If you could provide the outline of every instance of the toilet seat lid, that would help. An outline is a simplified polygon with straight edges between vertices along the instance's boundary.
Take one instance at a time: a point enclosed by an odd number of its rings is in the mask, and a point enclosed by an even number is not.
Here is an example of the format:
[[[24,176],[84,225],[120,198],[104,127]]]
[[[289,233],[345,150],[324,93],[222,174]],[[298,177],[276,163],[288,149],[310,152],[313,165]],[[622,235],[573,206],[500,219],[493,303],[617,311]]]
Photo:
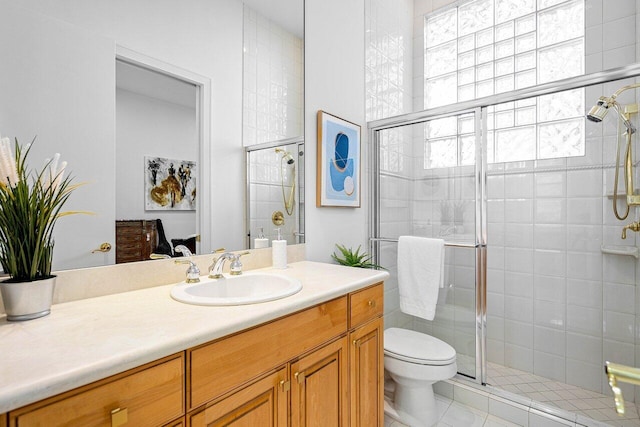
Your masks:
[[[437,338],[415,331],[398,328],[389,328],[384,331],[384,350],[386,354],[395,358],[413,363],[427,365],[447,365],[455,362],[456,358],[456,350],[448,344]]]

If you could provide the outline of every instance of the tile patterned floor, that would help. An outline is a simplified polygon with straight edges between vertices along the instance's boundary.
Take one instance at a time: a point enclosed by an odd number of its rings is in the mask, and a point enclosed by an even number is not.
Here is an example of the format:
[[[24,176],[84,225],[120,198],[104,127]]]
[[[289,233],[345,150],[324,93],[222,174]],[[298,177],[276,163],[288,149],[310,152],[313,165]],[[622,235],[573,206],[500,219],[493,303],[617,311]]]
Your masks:
[[[438,415],[439,419],[437,427],[519,427],[517,425],[493,416],[474,408],[464,405],[441,396],[436,395],[436,401],[438,404]],[[384,422],[384,427],[410,427],[385,415]]]
[[[613,397],[534,375],[521,371],[488,362],[487,383],[495,387],[524,397],[551,407],[575,413],[612,426],[629,427],[640,427],[640,419],[637,406],[630,402],[626,402],[624,415],[620,416],[615,413]]]
[[[438,405],[439,419],[437,427],[518,427],[517,425],[488,414],[479,410],[459,403],[438,395],[436,395],[436,400]],[[385,415],[385,427],[409,427]]]

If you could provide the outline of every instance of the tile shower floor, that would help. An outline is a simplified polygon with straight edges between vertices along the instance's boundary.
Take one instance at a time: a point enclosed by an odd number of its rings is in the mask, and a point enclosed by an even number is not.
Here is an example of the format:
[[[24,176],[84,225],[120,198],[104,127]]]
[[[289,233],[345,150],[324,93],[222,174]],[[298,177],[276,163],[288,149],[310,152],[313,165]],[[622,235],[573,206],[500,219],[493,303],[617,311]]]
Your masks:
[[[488,362],[487,381],[488,385],[507,391],[543,404],[552,408],[556,408],[590,418],[612,426],[631,427],[640,427],[640,421],[637,405],[631,402],[625,402],[625,413],[622,417],[615,413],[613,397],[552,380],[515,369]]]

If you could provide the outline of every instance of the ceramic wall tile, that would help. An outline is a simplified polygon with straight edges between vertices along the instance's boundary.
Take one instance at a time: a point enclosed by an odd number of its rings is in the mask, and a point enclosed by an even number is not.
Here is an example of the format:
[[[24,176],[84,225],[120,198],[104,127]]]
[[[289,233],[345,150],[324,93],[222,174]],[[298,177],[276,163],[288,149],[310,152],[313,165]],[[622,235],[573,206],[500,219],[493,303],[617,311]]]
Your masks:
[[[533,336],[533,327],[531,323],[524,323],[519,321],[505,320],[505,341],[511,344],[526,348],[532,349],[534,341]]]
[[[574,197],[580,198],[601,197],[603,189],[603,180],[601,170],[596,168],[597,169],[579,170],[572,170],[567,173],[567,197],[573,198]]]
[[[535,197],[540,198],[555,198],[559,197],[563,198],[566,197],[566,181],[567,173],[564,171],[556,171],[558,172],[540,173],[534,174],[535,186]]]
[[[556,329],[562,331],[564,334],[566,312],[566,307],[564,303],[552,301],[535,300],[534,305],[534,320],[535,324],[543,327]]]
[[[567,358],[595,364],[600,364],[602,357],[602,353],[603,339],[600,337],[595,337],[588,335],[580,334],[571,332],[567,332],[566,337],[566,344]]]
[[[534,374],[560,382],[564,382],[566,377],[565,366],[565,359],[563,355],[561,356],[540,351],[534,351]]]
[[[603,312],[599,309],[569,305],[567,307],[567,331],[590,335],[596,337],[601,336],[602,330]]]
[[[536,249],[534,252],[534,264],[536,272],[536,278],[540,275],[545,275],[539,277],[558,276],[566,277],[566,252],[555,250],[544,250]]]
[[[567,279],[567,300],[569,304],[574,305],[599,309],[602,309],[602,292],[603,286],[601,282],[587,280]]]
[[[536,300],[554,302],[565,305],[566,301],[566,295],[567,291],[566,284],[566,278],[562,276],[550,276],[536,275],[534,278],[534,295]]]
[[[508,343],[505,343],[505,365],[521,370],[528,372],[533,372],[533,354],[530,348],[522,347]]]
[[[536,224],[565,224],[567,220],[566,211],[566,199],[562,198],[542,198],[538,197],[534,202],[534,218]]]

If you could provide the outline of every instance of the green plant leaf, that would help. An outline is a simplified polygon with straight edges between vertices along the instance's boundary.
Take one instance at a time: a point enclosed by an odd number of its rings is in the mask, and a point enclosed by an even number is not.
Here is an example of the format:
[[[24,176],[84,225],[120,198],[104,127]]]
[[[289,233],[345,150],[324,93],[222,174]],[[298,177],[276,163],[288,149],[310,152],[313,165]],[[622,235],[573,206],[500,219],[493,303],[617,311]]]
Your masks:
[[[340,253],[341,254],[332,253],[331,258],[341,265],[363,268],[382,269],[386,268],[371,262],[371,256],[366,253],[367,252],[360,253],[361,247],[359,245],[355,252],[351,249],[339,244],[335,244]]]

